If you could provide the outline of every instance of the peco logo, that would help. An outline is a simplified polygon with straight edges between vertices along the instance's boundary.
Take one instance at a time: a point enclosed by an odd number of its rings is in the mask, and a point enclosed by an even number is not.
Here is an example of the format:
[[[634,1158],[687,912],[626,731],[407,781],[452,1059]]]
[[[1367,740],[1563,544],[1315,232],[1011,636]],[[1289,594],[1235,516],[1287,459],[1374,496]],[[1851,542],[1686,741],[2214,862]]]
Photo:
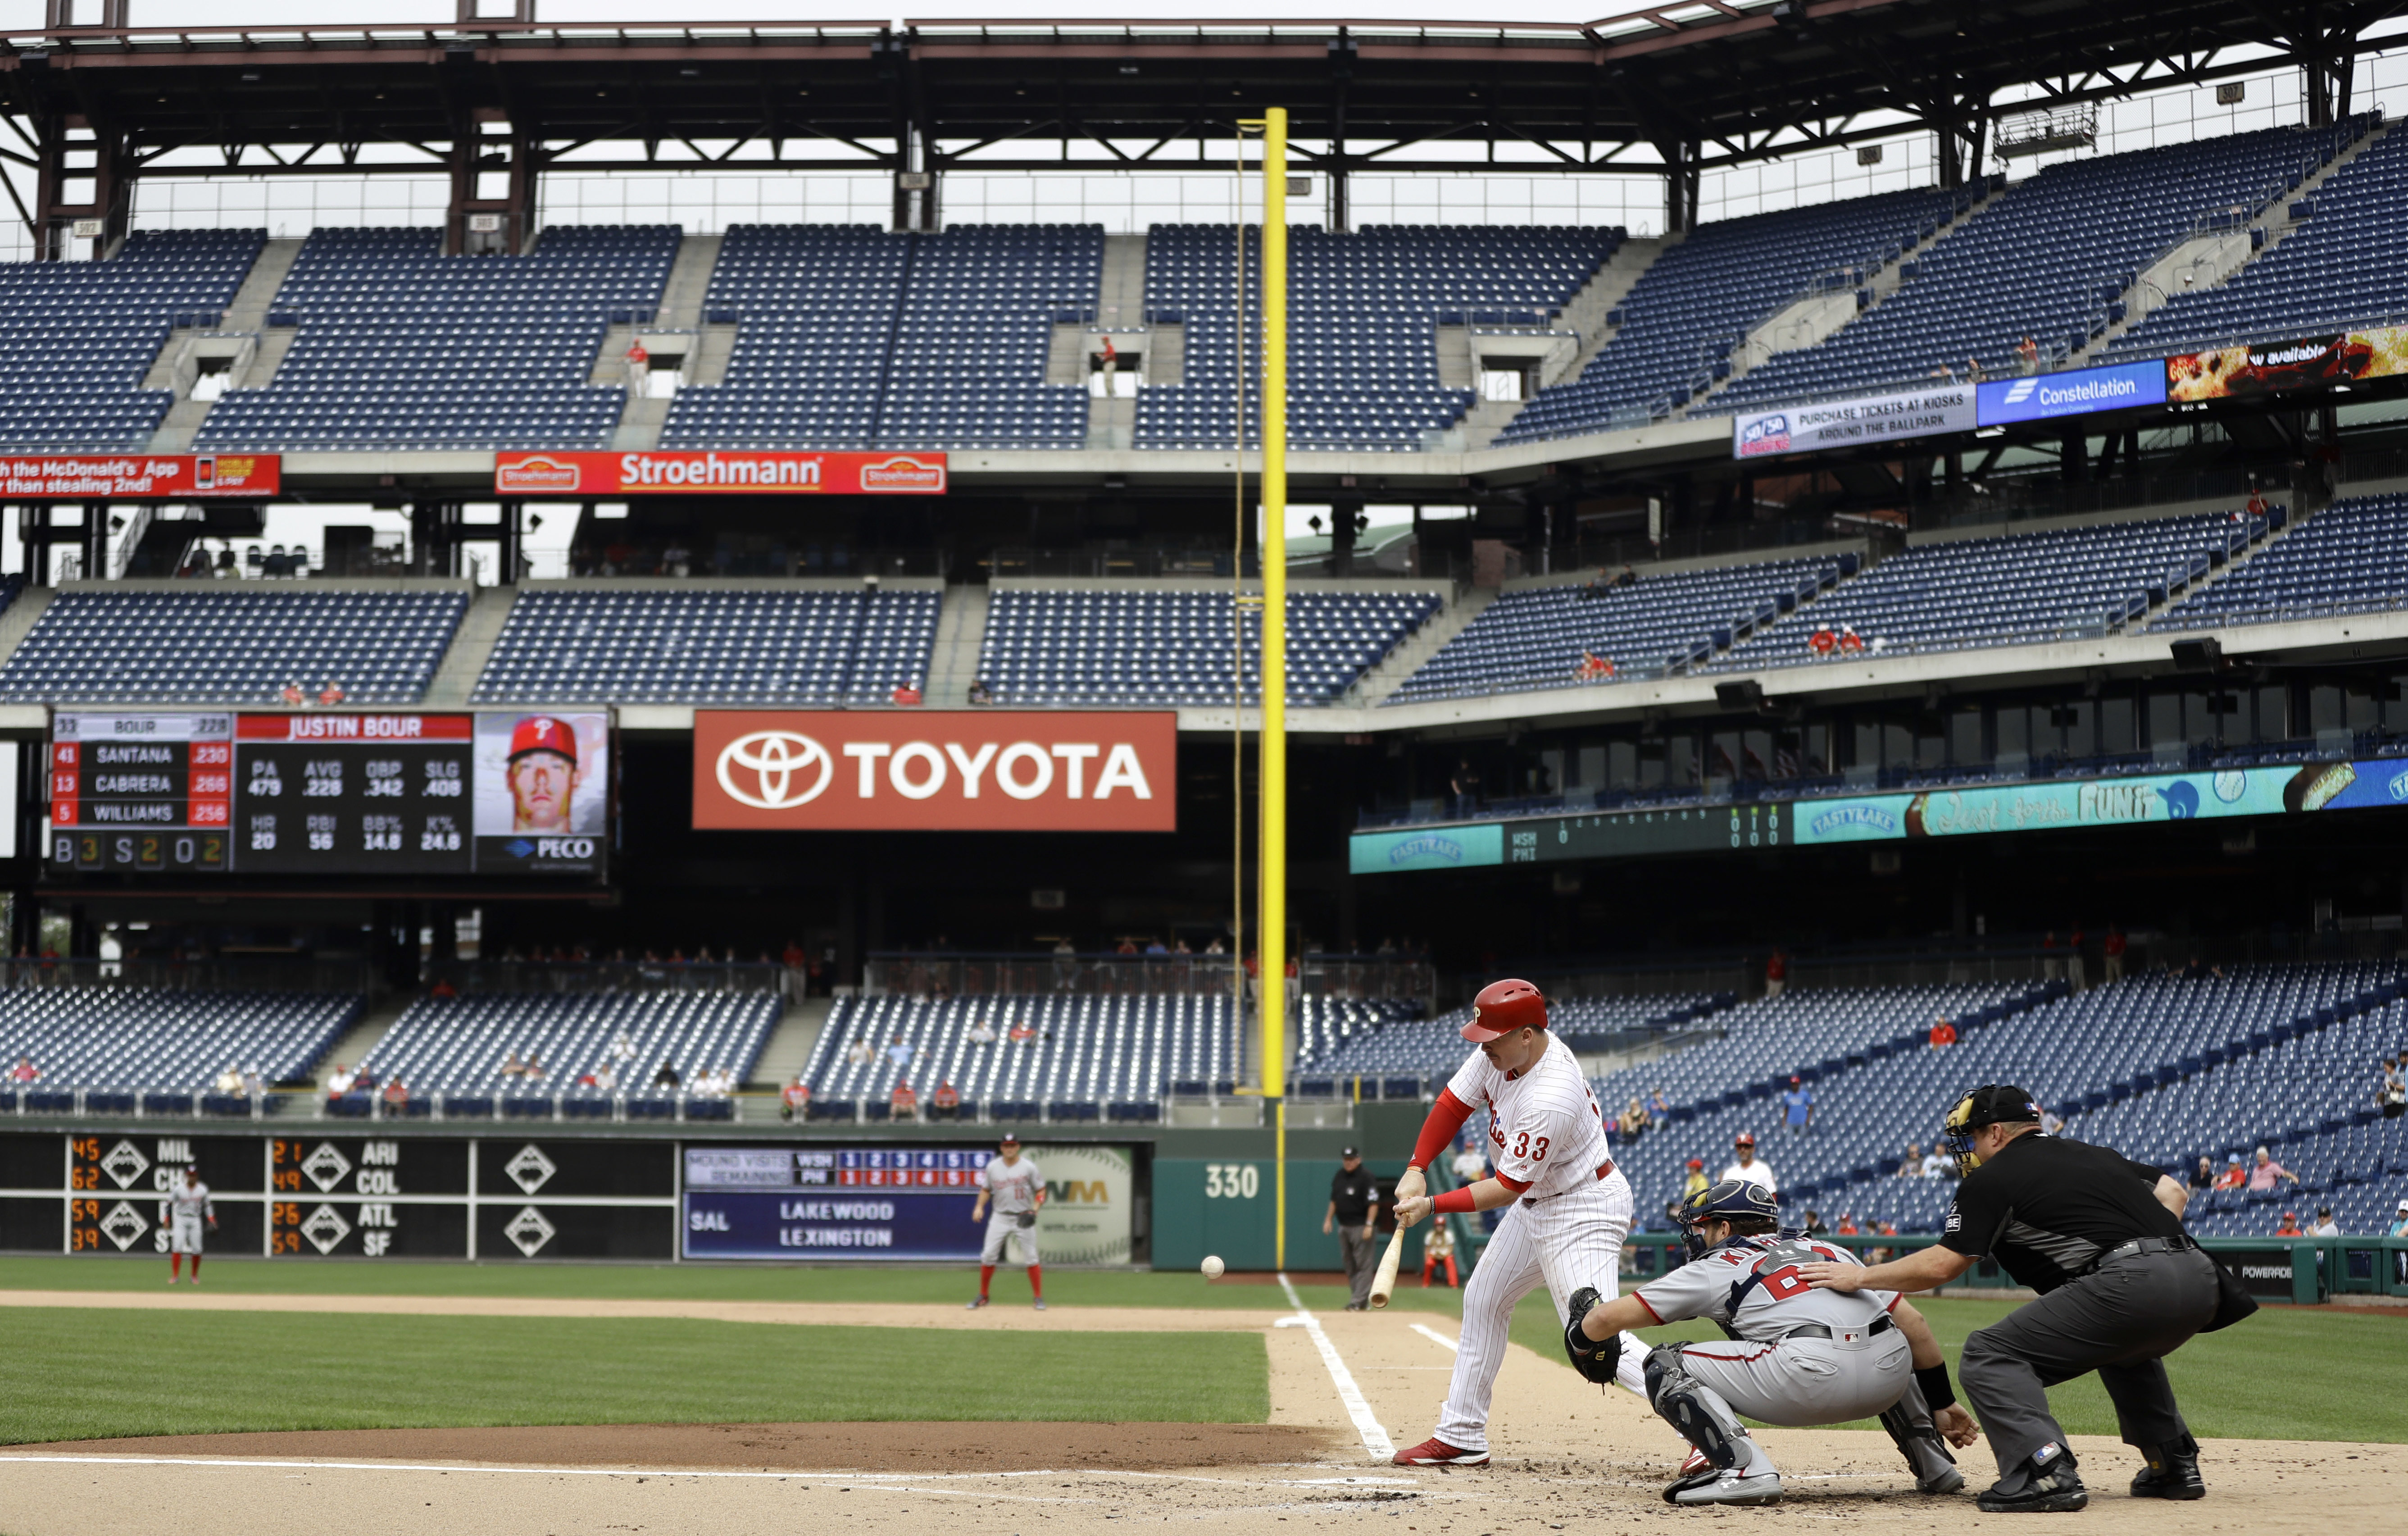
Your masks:
[[[826,790],[834,775],[834,762],[826,748],[814,739],[791,731],[761,729],[731,740],[718,754],[714,774],[721,787],[738,803],[759,810],[773,811],[807,805]]]
[[[700,711],[695,722],[694,825],[699,828],[1175,830],[1176,714],[910,710],[899,711]]]

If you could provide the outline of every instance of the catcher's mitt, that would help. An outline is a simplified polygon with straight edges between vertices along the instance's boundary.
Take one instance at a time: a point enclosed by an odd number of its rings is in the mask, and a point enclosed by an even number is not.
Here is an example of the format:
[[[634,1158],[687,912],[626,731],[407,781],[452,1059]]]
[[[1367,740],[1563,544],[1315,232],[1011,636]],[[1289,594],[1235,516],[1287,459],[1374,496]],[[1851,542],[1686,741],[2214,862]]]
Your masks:
[[[1038,1217],[1036,1213],[1032,1211],[1021,1213],[1017,1215],[1016,1224],[1020,1228],[1025,1229],[1032,1228],[1037,1225]]]
[[[1614,1385],[1621,1350],[1621,1333],[1615,1332],[1602,1341],[1591,1341],[1581,1328],[1585,1313],[1602,1301],[1600,1293],[1592,1287],[1582,1287],[1570,1300],[1565,1336],[1566,1352],[1571,1365],[1583,1377],[1598,1385]]]

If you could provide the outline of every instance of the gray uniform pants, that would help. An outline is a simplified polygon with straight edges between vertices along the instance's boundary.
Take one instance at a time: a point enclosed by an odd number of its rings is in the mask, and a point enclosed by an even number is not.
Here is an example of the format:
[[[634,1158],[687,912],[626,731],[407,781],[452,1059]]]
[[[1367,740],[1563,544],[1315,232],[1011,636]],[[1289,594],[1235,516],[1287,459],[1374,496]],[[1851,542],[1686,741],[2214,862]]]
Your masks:
[[[1367,1239],[1362,1226],[1353,1225],[1340,1227],[1344,1268],[1350,1289],[1350,1307],[1367,1309],[1372,1283],[1382,1249],[1377,1229]]]
[[[1973,1332],[1963,1346],[1959,1378],[2005,1477],[2045,1443],[2065,1444],[2064,1432],[2050,1413],[2044,1389],[2095,1370],[2117,1411],[2122,1440],[2143,1448],[2178,1440],[2187,1432],[2161,1360],[2213,1318],[2220,1291],[2214,1263],[2204,1253],[2193,1250],[2121,1257],[2021,1307],[1998,1323]]]

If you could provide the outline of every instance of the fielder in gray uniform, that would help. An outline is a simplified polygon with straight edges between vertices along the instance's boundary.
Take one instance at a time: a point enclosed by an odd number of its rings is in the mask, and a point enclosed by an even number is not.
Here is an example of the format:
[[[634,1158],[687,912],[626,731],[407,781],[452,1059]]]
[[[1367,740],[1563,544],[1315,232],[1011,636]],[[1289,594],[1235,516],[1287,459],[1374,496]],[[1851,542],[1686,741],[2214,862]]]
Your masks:
[[[1955,1404],[1942,1351],[1926,1320],[1896,1292],[1868,1290],[1850,1295],[1814,1289],[1799,1276],[1802,1264],[1856,1265],[1846,1250],[1778,1230],[1776,1199],[1770,1192],[1750,1182],[1729,1179],[1688,1197],[1680,1216],[1691,1262],[1611,1303],[1585,1290],[1574,1298],[1565,1344],[1574,1368],[1593,1382],[1612,1383],[1626,1329],[1699,1317],[1720,1325],[1730,1342],[1667,1344],[1649,1351],[1644,1367],[1649,1401],[1697,1450],[1663,1497],[1675,1505],[1778,1502],[1783,1487],[1773,1461],[1742,1425],[1741,1414],[1780,1427],[1816,1426],[1876,1416],[1899,1445],[1924,1493],[1954,1494],[1965,1481],[1942,1441],[1968,1446],[1978,1433],[1969,1414]]]
[[[186,1166],[179,1181],[172,1184],[166,1203],[169,1213],[168,1230],[171,1263],[171,1285],[179,1282],[184,1258],[190,1256],[193,1285],[199,1285],[205,1227],[212,1228],[218,1225],[208,1187],[199,1180],[195,1167]]]

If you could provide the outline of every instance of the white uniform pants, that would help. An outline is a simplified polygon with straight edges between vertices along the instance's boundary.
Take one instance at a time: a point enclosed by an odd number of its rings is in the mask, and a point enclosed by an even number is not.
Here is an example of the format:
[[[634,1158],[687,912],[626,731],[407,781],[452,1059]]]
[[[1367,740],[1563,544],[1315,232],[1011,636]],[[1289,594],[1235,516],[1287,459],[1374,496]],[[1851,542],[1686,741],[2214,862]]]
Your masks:
[[[1567,1321],[1569,1298],[1583,1286],[1594,1286],[1607,1301],[1617,1297],[1619,1256],[1632,1222],[1633,1194],[1618,1170],[1605,1178],[1557,1197],[1509,1207],[1483,1251],[1464,1293],[1459,1347],[1436,1438],[1463,1451],[1485,1450],[1492,1389],[1509,1341],[1511,1319],[1519,1302],[1543,1282],[1553,1295],[1559,1325]],[[1624,1385],[1644,1397],[1644,1342],[1627,1336],[1617,1374]]]
[[[169,1251],[174,1254],[197,1256],[203,1254],[204,1219],[197,1215],[178,1215],[171,1218]]]
[[[1021,1256],[1019,1262],[1025,1267],[1039,1263],[1036,1227],[1020,1228],[1018,1213],[996,1213],[990,1215],[981,1258],[982,1264],[990,1266],[1006,1262],[1007,1241],[1016,1239],[1016,1246]]]
[[[1894,1328],[1877,1335],[1831,1339],[1801,1338],[1766,1343],[1739,1341],[1696,1343],[1682,1348],[1683,1368],[1694,1382],[1713,1391],[1737,1414],[1772,1425],[1796,1427],[1825,1425],[1877,1416],[1897,1402],[1912,1381],[1911,1348],[1903,1333]]]

